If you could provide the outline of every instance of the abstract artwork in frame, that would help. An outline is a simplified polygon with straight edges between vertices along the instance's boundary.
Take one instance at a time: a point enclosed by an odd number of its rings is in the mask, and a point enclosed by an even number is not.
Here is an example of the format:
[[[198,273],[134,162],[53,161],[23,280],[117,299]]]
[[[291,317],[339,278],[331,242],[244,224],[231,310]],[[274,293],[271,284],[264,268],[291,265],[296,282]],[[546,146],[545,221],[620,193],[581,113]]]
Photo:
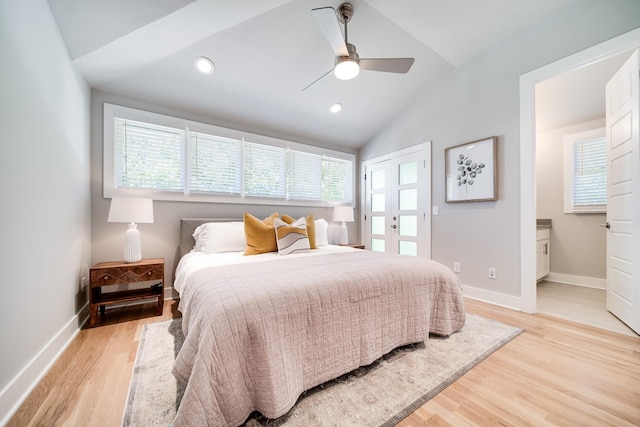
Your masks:
[[[447,203],[491,201],[497,200],[497,137],[494,136],[447,148],[445,150],[445,191]]]

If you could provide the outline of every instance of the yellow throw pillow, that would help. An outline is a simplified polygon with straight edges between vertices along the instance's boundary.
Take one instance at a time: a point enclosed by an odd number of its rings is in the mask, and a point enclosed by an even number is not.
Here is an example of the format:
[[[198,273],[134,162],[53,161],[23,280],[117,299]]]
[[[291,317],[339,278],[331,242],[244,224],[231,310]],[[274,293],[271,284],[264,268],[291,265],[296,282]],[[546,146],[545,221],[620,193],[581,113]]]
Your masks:
[[[310,249],[317,249],[316,241],[315,226],[315,222],[313,214],[306,216],[305,218],[307,234],[309,239]],[[279,217],[286,223],[289,224],[295,223],[295,219],[288,215],[284,214]]]
[[[279,216],[277,212],[262,220],[257,218],[250,214],[244,213],[244,228],[246,240],[246,246],[244,255],[254,255],[263,253],[274,252],[278,251],[275,232],[274,221]]]

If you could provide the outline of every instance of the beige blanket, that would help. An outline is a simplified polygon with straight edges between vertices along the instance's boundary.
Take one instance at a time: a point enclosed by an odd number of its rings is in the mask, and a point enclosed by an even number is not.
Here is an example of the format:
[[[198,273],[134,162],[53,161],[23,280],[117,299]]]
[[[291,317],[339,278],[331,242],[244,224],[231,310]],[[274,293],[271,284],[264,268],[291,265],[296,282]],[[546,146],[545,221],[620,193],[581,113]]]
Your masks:
[[[244,422],[254,409],[271,418],[282,416],[292,407],[302,392],[363,365],[367,365],[398,346],[427,340],[430,332],[446,336],[457,331],[464,325],[464,305],[457,277],[447,268],[428,259],[363,251],[203,269],[191,276],[182,292],[179,308],[183,315],[183,331],[186,337],[175,362],[173,374],[187,386],[175,419],[175,426],[236,426]]]

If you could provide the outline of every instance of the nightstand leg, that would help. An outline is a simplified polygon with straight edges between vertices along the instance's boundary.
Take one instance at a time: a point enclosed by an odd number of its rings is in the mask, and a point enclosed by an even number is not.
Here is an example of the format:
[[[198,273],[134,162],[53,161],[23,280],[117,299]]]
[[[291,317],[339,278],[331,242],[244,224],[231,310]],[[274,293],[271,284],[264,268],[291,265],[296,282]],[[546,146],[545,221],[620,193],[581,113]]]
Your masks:
[[[97,305],[92,304],[91,303],[89,307],[90,317],[90,327],[95,327],[96,323],[97,315]]]

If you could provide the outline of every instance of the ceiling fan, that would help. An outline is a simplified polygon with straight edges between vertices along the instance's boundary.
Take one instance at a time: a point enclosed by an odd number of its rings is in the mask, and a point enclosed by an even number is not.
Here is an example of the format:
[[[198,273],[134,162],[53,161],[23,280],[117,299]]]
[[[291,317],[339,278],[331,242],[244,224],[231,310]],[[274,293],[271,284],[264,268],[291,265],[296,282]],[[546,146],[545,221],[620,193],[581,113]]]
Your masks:
[[[333,71],[337,78],[343,80],[349,80],[356,77],[360,70],[365,70],[398,73],[407,73],[415,61],[414,58],[360,58],[354,45],[348,42],[347,24],[353,15],[353,6],[349,3],[342,3],[337,11],[331,7],[327,7],[312,9],[312,14],[321,30],[329,42],[336,55],[333,69],[324,74],[303,89],[304,91]],[[339,22],[344,23],[344,40],[340,26]]]

